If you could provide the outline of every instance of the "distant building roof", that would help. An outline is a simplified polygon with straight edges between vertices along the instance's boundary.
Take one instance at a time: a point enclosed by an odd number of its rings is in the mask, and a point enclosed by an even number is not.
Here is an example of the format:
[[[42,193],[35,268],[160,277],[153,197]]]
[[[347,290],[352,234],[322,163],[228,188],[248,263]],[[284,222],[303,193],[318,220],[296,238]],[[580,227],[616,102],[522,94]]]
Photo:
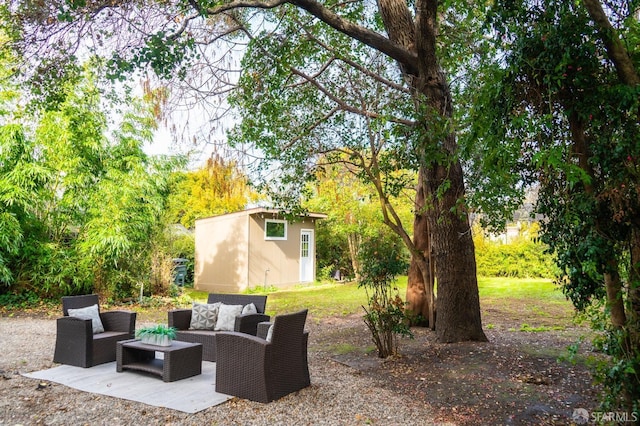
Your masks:
[[[234,215],[257,215],[261,214],[278,215],[282,214],[281,210],[277,209],[262,207],[256,207],[237,212],[229,213],[218,215],[197,219],[196,221],[218,217]],[[326,214],[313,212],[307,212],[307,213],[299,215],[299,217],[306,217],[316,219],[325,219],[328,217]]]

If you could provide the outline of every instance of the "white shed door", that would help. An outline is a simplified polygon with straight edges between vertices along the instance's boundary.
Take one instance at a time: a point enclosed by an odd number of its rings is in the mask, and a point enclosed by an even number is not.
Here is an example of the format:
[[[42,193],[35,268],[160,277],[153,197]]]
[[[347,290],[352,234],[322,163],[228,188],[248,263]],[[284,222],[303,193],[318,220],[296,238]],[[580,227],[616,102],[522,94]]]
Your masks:
[[[301,230],[300,245],[300,282],[310,282],[314,280],[314,273],[313,250],[314,245],[313,238],[313,230]]]

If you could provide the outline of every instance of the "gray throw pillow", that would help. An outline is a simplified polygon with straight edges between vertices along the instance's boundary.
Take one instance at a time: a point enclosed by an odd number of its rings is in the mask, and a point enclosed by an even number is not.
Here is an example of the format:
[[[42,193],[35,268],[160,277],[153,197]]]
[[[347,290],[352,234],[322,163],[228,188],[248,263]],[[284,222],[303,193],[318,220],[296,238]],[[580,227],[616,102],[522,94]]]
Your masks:
[[[206,304],[193,303],[192,310],[190,329],[199,330],[214,330],[217,321],[219,308],[222,303]]]
[[[241,313],[244,315],[245,314],[255,314],[257,313],[257,309],[254,303],[250,303],[250,304],[244,306]]]
[[[92,326],[93,334],[101,333],[105,331],[99,315],[99,308],[97,304],[95,304],[84,308],[68,309],[67,311],[69,316],[73,317],[82,318],[90,318],[92,321]]]

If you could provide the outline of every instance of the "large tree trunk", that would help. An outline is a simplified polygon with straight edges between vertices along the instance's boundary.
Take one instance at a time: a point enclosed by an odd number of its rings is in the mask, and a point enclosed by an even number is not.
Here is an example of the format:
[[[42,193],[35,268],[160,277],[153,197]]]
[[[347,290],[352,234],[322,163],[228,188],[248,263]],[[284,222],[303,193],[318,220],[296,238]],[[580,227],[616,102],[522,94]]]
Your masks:
[[[462,169],[458,161],[450,165],[434,165],[425,184],[429,188],[428,193],[433,194],[431,200],[433,206],[428,218],[433,237],[432,241],[437,282],[438,305],[437,310],[436,335],[438,342],[479,341],[486,341],[487,339],[482,329],[474,246],[465,205],[460,202],[464,193]],[[450,187],[441,196],[434,195],[446,179]]]
[[[412,256],[408,274],[408,281],[406,295],[407,308],[411,313],[413,325],[428,326],[435,330],[435,305],[434,282],[435,276],[431,259],[431,250],[430,235],[427,216],[424,210],[425,202],[424,185],[418,185],[416,192],[413,241],[415,250],[420,252]],[[419,174],[419,181],[424,181],[424,171],[421,167]]]
[[[606,290],[607,302],[609,308],[611,321],[613,326],[619,329],[625,328],[627,319],[625,312],[623,297],[623,284],[620,277],[618,264],[615,254],[612,252],[606,268],[607,272],[604,275],[604,285]],[[571,152],[573,157],[577,159],[579,167],[596,182],[596,178],[591,163],[590,141],[585,132],[585,123],[576,112],[568,113],[569,123],[569,127],[573,140],[573,144]],[[584,183],[584,189],[587,194],[594,196],[594,191],[592,183]],[[597,228],[601,228],[599,220],[595,222]]]
[[[611,319],[614,326],[618,327],[626,321],[626,325],[629,335],[631,348],[640,348],[640,230],[636,227],[631,234],[631,265],[629,273],[628,304],[628,311],[626,316],[621,295],[622,286],[619,277],[605,276],[605,281],[608,299],[611,310]],[[606,48],[608,57],[613,63],[617,72],[619,80],[624,84],[633,87],[640,85],[640,77],[627,50],[615,29],[611,24],[599,0],[585,0],[583,4],[598,29]],[[640,120],[640,107],[638,114]]]
[[[438,299],[436,329],[437,340],[441,342],[473,341],[487,341],[482,328],[474,248],[465,200],[465,192],[462,168],[457,155],[457,144],[455,134],[450,124],[453,113],[452,99],[446,78],[440,67],[436,53],[437,15],[438,2],[433,0],[418,0],[416,6],[420,12],[416,19],[416,44],[419,60],[419,78],[416,83],[416,89],[423,95],[424,127],[424,147],[440,146],[437,158],[425,158],[425,180],[419,184],[424,184],[426,212],[431,233]]]
[[[416,154],[426,177],[420,184],[425,192],[425,204],[417,206],[426,214],[430,231],[414,238],[421,243],[432,237],[438,299],[436,329],[437,338],[441,341],[450,342],[469,340],[486,340],[481,324],[474,249],[465,205],[462,169],[457,154],[456,138],[450,125],[452,114],[452,100],[446,80],[437,60],[436,45],[438,0],[417,0],[415,6],[416,15],[415,22],[405,0],[378,0],[378,6],[389,40],[379,38],[377,34],[350,24],[312,0],[288,0],[293,4],[306,10],[336,29],[357,39],[397,60],[400,68],[414,95],[414,101],[422,126],[414,131],[420,132],[421,143]],[[428,292],[420,290],[418,281],[412,281],[409,286],[419,290],[410,295],[413,305],[422,308]],[[424,267],[423,278],[428,269]]]
[[[418,255],[413,256],[407,292],[407,299],[413,312],[427,312],[435,325],[437,339],[442,342],[451,342],[471,340],[485,341],[486,337],[482,329],[476,273],[474,249],[464,203],[464,188],[462,170],[458,159],[455,135],[448,125],[452,112],[452,99],[444,74],[441,70],[436,56],[437,13],[438,2],[434,0],[417,0],[416,5],[417,15],[414,23],[404,0],[377,0],[389,39],[417,53],[417,63],[400,63],[400,67],[413,90],[416,109],[425,116],[420,118],[424,126],[416,131],[421,132],[422,151],[417,153],[421,163],[419,188],[416,200],[416,217],[414,235]],[[435,320],[435,295],[433,291],[429,292],[430,274],[434,269],[437,283],[437,320]],[[429,263],[429,243],[433,249],[434,263]],[[437,159],[429,157],[428,152],[434,152]],[[419,253],[424,253],[423,259],[419,259]]]

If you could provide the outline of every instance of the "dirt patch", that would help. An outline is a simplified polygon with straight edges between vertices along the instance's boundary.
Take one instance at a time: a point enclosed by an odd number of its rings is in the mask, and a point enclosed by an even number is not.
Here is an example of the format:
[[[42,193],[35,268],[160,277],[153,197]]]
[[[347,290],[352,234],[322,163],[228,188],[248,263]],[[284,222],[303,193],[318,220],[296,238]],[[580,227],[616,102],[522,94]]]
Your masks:
[[[399,343],[399,356],[387,359],[378,358],[362,320],[359,315],[343,318],[331,318],[319,330],[313,346],[330,353],[331,358],[379,381],[380,386],[408,395],[430,406],[435,414],[435,421],[460,425],[496,424],[574,424],[572,417],[574,409],[596,410],[598,405],[598,390],[592,383],[589,371],[582,363],[574,364],[566,360],[567,347],[589,332],[587,328],[572,325],[570,312],[565,309],[540,316],[533,313],[524,316],[515,314],[517,307],[512,304],[508,313],[497,308],[484,314],[484,323],[491,326],[486,331],[489,343],[468,342],[453,344],[439,344],[429,329],[413,328],[414,339],[401,339]],[[591,349],[584,346],[581,351],[585,356]]]

